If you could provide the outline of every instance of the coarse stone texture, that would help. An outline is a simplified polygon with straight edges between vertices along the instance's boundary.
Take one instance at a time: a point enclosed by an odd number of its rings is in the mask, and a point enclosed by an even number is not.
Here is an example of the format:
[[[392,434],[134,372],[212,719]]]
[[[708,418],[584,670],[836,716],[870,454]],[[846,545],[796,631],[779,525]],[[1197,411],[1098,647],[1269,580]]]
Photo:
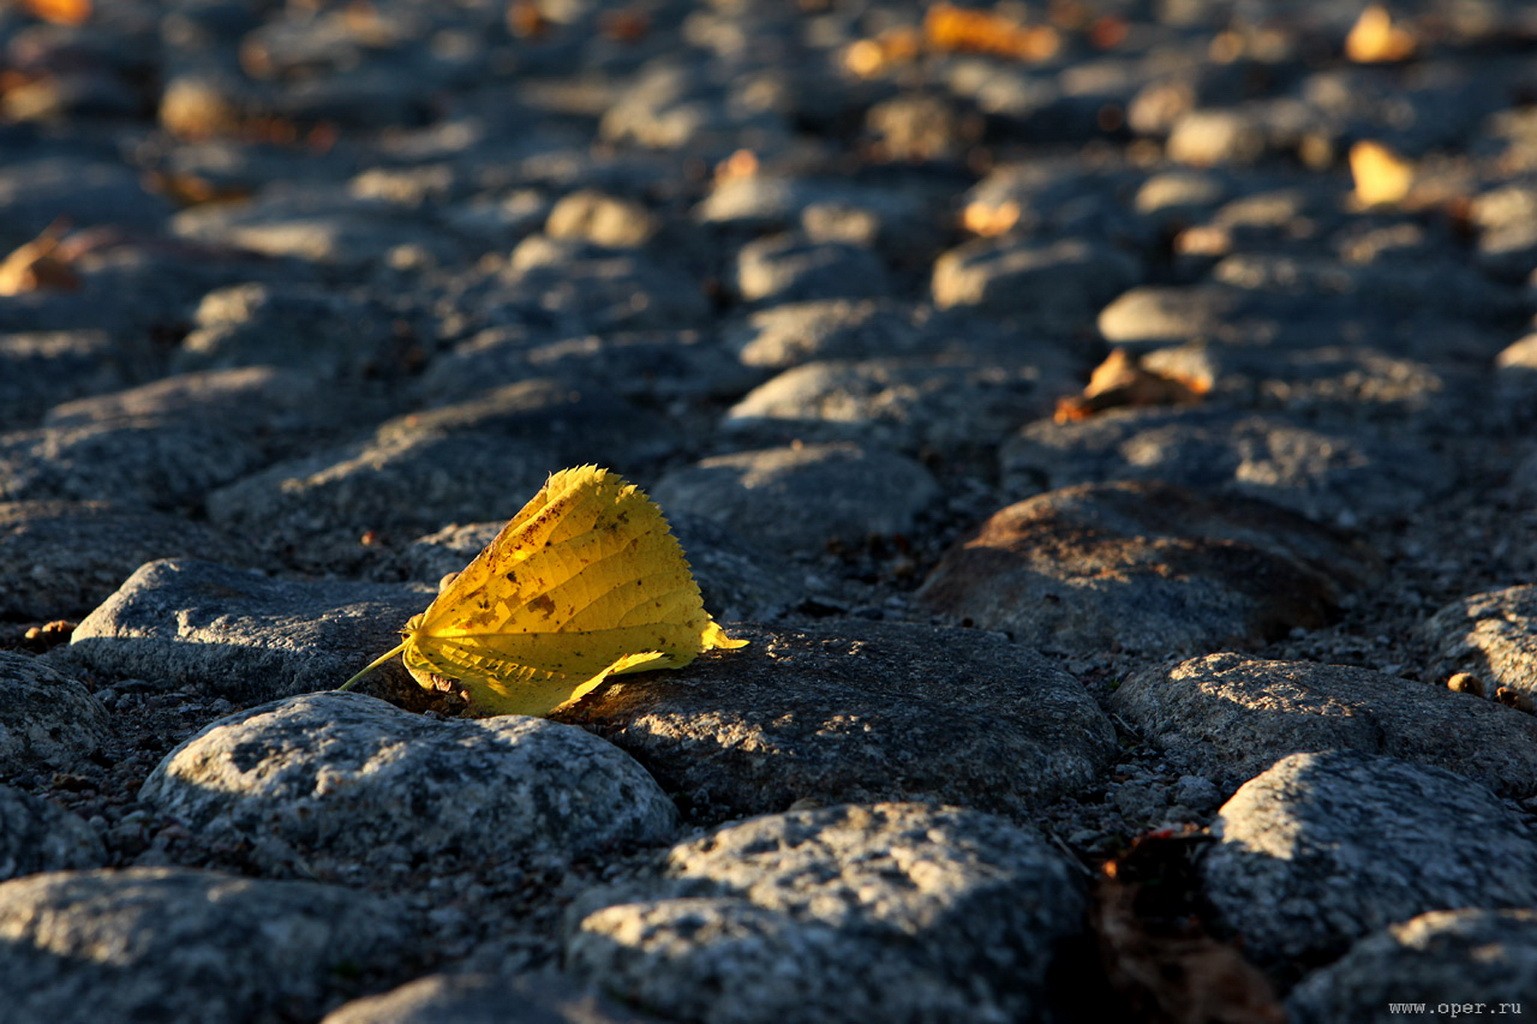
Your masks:
[[[77,760],[89,754],[102,744],[112,728],[109,713],[81,681],[36,658],[8,651],[0,651],[0,776],[39,762],[65,771]]]
[[[349,196],[339,189],[295,181],[270,184],[258,197],[238,204],[203,204],[180,211],[169,221],[170,232],[179,238],[235,247],[281,259],[285,258],[346,272],[368,265],[397,246],[417,246],[430,251],[445,248],[445,239],[418,219],[380,199]]]
[[[1350,440],[1354,423],[1389,425],[1400,431],[1405,425],[1447,431],[1468,418],[1470,399],[1485,386],[1481,375],[1464,367],[1434,366],[1421,360],[1398,357],[1366,345],[1323,346],[1277,351],[1199,341],[1149,351],[1139,360],[1142,368],[1206,387],[1206,401],[1243,409],[1279,409],[1303,422],[1318,421]]]
[[[0,333],[0,430],[34,426],[49,406],[87,395],[111,391],[127,386],[130,369],[119,354],[116,340],[102,330],[82,330]]]
[[[38,234],[58,219],[61,210],[68,210],[76,223],[84,225],[118,224],[125,227],[150,228],[163,222],[171,207],[165,198],[146,191],[139,174],[123,163],[65,155],[10,160],[0,174],[0,210],[7,228],[1,247],[7,250]]]
[[[836,220],[846,226],[857,217],[874,227],[874,241],[883,253],[897,254],[916,252],[927,254],[940,236],[922,197],[906,190],[859,185],[846,180],[757,174],[746,177],[728,177],[718,182],[694,210],[695,219],[714,228],[757,233],[801,225],[812,237],[828,237],[820,221],[833,220],[818,211],[837,212]],[[861,241],[872,241],[867,234]]]
[[[0,785],[0,880],[44,872],[95,868],[107,864],[107,853],[97,832],[79,816],[63,810],[42,798],[6,785]]]
[[[188,370],[270,364],[296,369],[327,379],[385,369],[396,341],[390,311],[380,303],[356,298],[318,287],[244,284],[208,293],[197,308],[193,330],[184,340],[172,363],[177,369]]]
[[[997,358],[956,356],[944,357],[877,358],[854,361],[816,360],[788,369],[750,392],[728,411],[722,425],[730,433],[752,437],[760,435],[818,440],[874,441],[911,453],[945,451],[948,455],[969,448],[992,452],[998,441],[1025,422],[1050,413],[1056,399],[1075,385],[1062,360],[1050,353],[1035,363],[1021,359],[1009,365]]]
[[[201,523],[147,510],[126,509],[99,502],[32,501],[0,503],[0,615],[42,620],[80,617],[98,605],[143,563],[159,558],[186,556],[237,564],[251,562],[255,556],[248,544]]]
[[[457,858],[495,867],[548,867],[625,842],[663,842],[672,834],[677,811],[651,777],[622,752],[581,729],[522,715],[476,720],[440,720],[413,714],[366,695],[329,691],[286,698],[216,722],[174,749],[146,780],[139,798],[205,836],[252,843],[251,859],[268,871],[298,871],[307,876],[356,882]]]
[[[387,420],[374,431],[375,439],[382,442],[424,436],[450,436],[456,434],[480,434],[513,441],[535,441],[563,465],[593,463],[630,469],[672,453],[678,443],[676,426],[665,416],[639,406],[597,382],[573,383],[555,376],[525,377],[513,383],[488,388],[484,380],[472,391]]]
[[[216,492],[207,500],[210,517],[224,528],[258,537],[266,549],[306,571],[352,570],[378,554],[359,541],[372,530],[373,541],[400,542],[451,523],[510,517],[540,488],[548,474],[569,465],[597,462],[634,478],[677,442],[671,423],[599,387],[576,388],[545,377],[487,389],[441,406],[422,409],[383,422],[367,439],[282,462]]]
[[[1495,697],[1501,687],[1530,701],[1537,701],[1537,585],[1528,584],[1469,596],[1438,610],[1421,628],[1420,633],[1436,654],[1426,673],[1429,678],[1440,683],[1456,672],[1467,672],[1481,680],[1486,696]]]
[[[1136,349],[1172,344],[1192,340],[1230,340],[1226,330],[1240,312],[1245,312],[1250,297],[1235,288],[1206,284],[1186,287],[1180,286],[1147,285],[1129,289],[1104,306],[1098,313],[1097,326],[1103,337],[1113,344]]]
[[[1211,280],[1251,293],[1256,302],[1297,307],[1319,302],[1319,311],[1352,312],[1374,305],[1387,305],[1389,322],[1400,318],[1446,316],[1501,324],[1530,313],[1530,302],[1516,292],[1496,283],[1465,262],[1438,255],[1421,261],[1344,262],[1330,257],[1270,251],[1254,251],[1229,254],[1212,269]]]
[[[923,347],[926,333],[915,323],[913,308],[891,301],[834,299],[796,303],[784,303],[755,313],[725,332],[723,341],[748,366],[782,370],[811,360],[838,359],[846,360],[903,355]]]
[[[485,297],[489,303],[526,318],[557,324],[563,335],[624,329],[660,329],[699,326],[708,319],[709,306],[697,279],[648,252],[609,249],[579,240],[533,235],[518,244]]]
[[[1223,773],[1238,780],[1250,778],[1287,754],[1338,749],[1389,755],[1405,761],[1444,768],[1474,780],[1502,795],[1523,798],[1537,794],[1537,721],[1530,715],[1442,687],[1348,666],[1257,659],[1224,652],[1135,672],[1111,694],[1110,709],[1185,768],[1207,775]]]
[[[906,1022],[962,1019],[980,1022],[1053,1019],[1051,981],[1063,941],[1079,933],[1085,906],[1081,886],[1068,863],[1039,835],[977,812],[906,804],[834,807],[752,819],[671,849],[655,874],[611,895],[597,893],[567,940],[567,965],[618,997],[681,1021],[739,1022],[876,1020]]]
[[[1496,356],[1496,393],[1511,417],[1523,422],[1529,421],[1537,407],[1537,334],[1529,334],[1506,347]]]
[[[380,536],[401,539],[454,522],[472,521],[514,514],[560,466],[547,450],[531,441],[510,440],[485,433],[411,433],[401,432],[282,462],[212,493],[207,501],[210,518],[221,528],[257,539],[275,556],[304,571],[352,572],[375,556],[365,538]]]
[[[1097,788],[1116,746],[1113,728],[1078,682],[1043,658],[992,634],[906,624],[861,623],[856,626],[767,629],[731,624],[730,634],[750,641],[748,648],[702,657],[683,672],[616,680],[559,717],[593,729],[636,757],[697,818],[716,821],[735,815],[781,811],[800,799],[833,802],[931,798],[1023,818],[1054,800]]]
[[[1502,294],[1489,295],[1487,282],[1461,280],[1473,295],[1460,305],[1455,287],[1442,278],[1453,276],[1445,266],[1410,273],[1401,267],[1372,268],[1369,273],[1338,266],[1286,267],[1286,273],[1311,274],[1308,289],[1290,289],[1271,279],[1282,274],[1274,265],[1229,264],[1224,279],[1209,278],[1191,285],[1145,285],[1127,291],[1100,309],[1096,324],[1103,337],[1113,344],[1139,350],[1193,341],[1278,351],[1336,345],[1343,339],[1370,346],[1391,355],[1448,363],[1490,360],[1510,338],[1505,321],[1512,313]],[[1497,316],[1488,320],[1491,301]]]
[[[1001,510],[947,552],[916,594],[920,603],[946,620],[1009,631],[1020,644],[1081,655],[1111,649],[1158,653],[1228,646],[1250,646],[1281,636],[1296,627],[1317,627],[1328,621],[1342,599],[1371,573],[1370,557],[1327,530],[1275,505],[1235,496],[1208,498],[1158,483],[1089,484],[1045,493]]]
[[[1428,1011],[1420,1019],[1451,1020],[1463,1017],[1525,1012],[1537,987],[1537,910],[1457,910],[1429,912],[1360,939],[1342,959],[1311,974],[1289,994],[1287,1009],[1294,1024],[1346,1024],[1382,1018],[1391,1003],[1424,1003]]]
[[[423,392],[430,401],[455,401],[484,390],[489,381],[549,376],[567,383],[569,389],[585,394],[599,387],[653,406],[657,400],[733,399],[762,379],[762,373],[742,365],[707,334],[692,329],[617,331],[548,340],[545,334],[518,328],[494,328],[479,332],[432,362],[423,376]],[[632,440],[644,441],[666,422],[653,411],[644,432],[632,433]],[[578,459],[592,457],[592,453],[583,453]]]
[[[1527,908],[1537,902],[1537,845],[1520,815],[1484,787],[1444,770],[1351,751],[1292,754],[1244,785],[1220,810],[1213,830],[1220,840],[1201,865],[1206,893],[1227,925],[1239,934],[1249,955],[1265,965],[1338,956],[1356,938],[1431,910]]]
[[[1374,436],[1363,428],[1333,430],[1308,426],[1280,417],[1212,408],[1112,410],[1077,423],[1059,424],[1043,421],[1029,425],[1002,447],[1000,455],[1006,483],[1016,490],[1043,489],[1110,480],[1152,480],[1197,490],[1230,492],[1268,500],[1319,520],[1353,527],[1363,521],[1395,517],[1450,490],[1457,480],[1454,469],[1420,441]]]
[[[684,551],[707,608],[718,621],[742,619],[761,620],[772,618],[804,597],[804,579],[779,560],[745,546],[719,525],[696,516],[670,514],[665,516]],[[501,521],[450,526],[412,541],[375,572],[378,579],[403,580],[436,587],[447,574],[459,572],[495,538],[505,524]]]
[[[185,869],[137,868],[119,871],[56,872],[9,881],[0,886],[0,986],[10,995],[6,1018],[16,1024],[99,1024],[106,1021],[195,1020],[266,1024],[321,1014],[359,968],[381,969],[400,962],[408,952],[412,931],[399,907],[381,898],[317,883],[256,880]]]
[[[932,291],[935,305],[941,308],[964,306],[995,315],[1016,316],[1045,331],[1076,331],[1092,325],[1096,312],[1119,293],[1138,283],[1141,271],[1133,257],[1099,244],[1072,239],[1044,244],[1014,240],[977,239],[942,255],[934,264]]]
[[[123,392],[76,400],[49,410],[41,428],[0,436],[0,495],[15,499],[71,498],[177,510],[200,504],[207,492],[269,462],[275,440],[312,432],[327,410],[314,384],[295,372],[256,367],[173,376]]]
[[[854,299],[884,296],[892,289],[881,262],[865,247],[842,242],[818,242],[793,233],[752,241],[738,253],[735,282],[737,291],[746,302],[774,303],[835,299]]]
[[[149,562],[129,577],[122,587],[75,628],[68,656],[98,673],[142,678],[158,689],[187,688],[248,703],[335,687],[376,656],[396,645],[400,628],[431,601],[430,591],[406,586],[334,580],[301,581],[269,578],[257,572],[189,559]]]
[[[643,1024],[644,1019],[559,976],[506,977],[484,974],[439,975],[423,977],[393,991],[352,1001],[328,1014],[320,1024]]]
[[[919,463],[898,454],[850,443],[794,445],[713,456],[665,475],[650,492],[662,507],[712,520],[749,544],[780,554],[817,554],[831,543],[860,544],[872,535],[899,534],[911,528],[915,516],[940,495],[937,483]]]

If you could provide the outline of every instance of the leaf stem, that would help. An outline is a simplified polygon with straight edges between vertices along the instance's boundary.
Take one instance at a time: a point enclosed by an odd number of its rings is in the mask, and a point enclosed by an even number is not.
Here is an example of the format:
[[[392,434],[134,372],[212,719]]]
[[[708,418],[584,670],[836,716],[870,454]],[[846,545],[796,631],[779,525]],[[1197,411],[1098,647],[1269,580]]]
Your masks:
[[[370,663],[337,688],[339,690],[351,690],[355,684],[365,676],[385,663],[398,654],[402,652],[406,645],[406,641],[402,640],[400,644],[385,653]]]

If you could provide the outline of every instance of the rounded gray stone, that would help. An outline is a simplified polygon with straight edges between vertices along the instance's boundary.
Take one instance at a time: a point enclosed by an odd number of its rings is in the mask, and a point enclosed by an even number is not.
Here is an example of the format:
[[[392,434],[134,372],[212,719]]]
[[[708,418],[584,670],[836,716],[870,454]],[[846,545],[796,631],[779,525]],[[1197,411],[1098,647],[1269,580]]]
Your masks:
[[[233,204],[207,203],[182,210],[170,219],[170,232],[179,238],[225,245],[271,257],[336,268],[341,274],[377,265],[380,255],[398,246],[417,246],[429,251],[446,249],[449,244],[440,230],[382,200],[356,197],[339,188],[319,183],[287,180],[270,184],[249,201]]]
[[[568,968],[621,998],[675,1019],[741,1022],[882,1020],[896,1022],[951,1020],[999,1022],[1051,1017],[1052,970],[1061,963],[1062,943],[1081,932],[1085,907],[1081,885],[1069,864],[1038,834],[977,812],[906,804],[838,807],[763,817],[727,827],[671,850],[654,878],[585,901],[586,914],[567,939]]]
[[[339,293],[335,289],[304,285],[244,284],[209,292],[196,309],[194,329],[187,335],[174,359],[174,367],[184,370],[272,364],[312,373],[321,378],[359,377],[367,370],[384,370],[392,346],[396,344],[390,310],[382,303]]]
[[[1453,467],[1419,441],[1360,425],[1335,428],[1308,426],[1299,420],[1212,407],[1112,410],[1076,423],[1035,422],[1003,445],[1000,455],[1006,485],[1017,489],[1060,487],[1111,480],[1152,480],[1203,491],[1224,491],[1262,498],[1320,520],[1353,527],[1367,520],[1395,517],[1449,491],[1458,480]]]
[[[435,401],[456,400],[483,391],[487,381],[553,376],[566,382],[571,389],[586,394],[599,387],[653,407],[660,400],[734,399],[761,379],[761,374],[741,364],[710,335],[691,329],[669,330],[607,331],[549,341],[543,333],[514,329],[490,329],[470,337],[450,353],[434,359],[424,375],[422,385],[425,396]],[[644,443],[661,425],[664,436],[671,433],[653,412],[645,422],[635,424],[630,439]],[[584,452],[577,461],[592,455]]]
[[[1167,155],[1175,162],[1203,167],[1222,165],[1240,165],[1253,163],[1265,152],[1267,139],[1264,128],[1254,123],[1252,116],[1238,109],[1201,109],[1188,112],[1174,122],[1167,143]]]
[[[1052,801],[1096,788],[1116,748],[1112,725],[1078,682],[1044,658],[993,634],[908,624],[858,623],[837,627],[766,629],[731,624],[727,632],[751,642],[743,649],[703,655],[686,670],[638,679],[618,679],[560,716],[593,729],[636,757],[696,818],[718,820],[735,815],[785,810],[800,798],[828,802],[931,798],[1024,818]]]
[[[401,540],[451,523],[511,516],[541,487],[548,474],[561,467],[544,446],[481,432],[403,432],[331,449],[276,464],[209,494],[207,505],[210,518],[223,529],[259,540],[263,548],[297,568],[308,571],[351,572],[376,556],[363,539],[371,534]]]
[[[850,361],[816,360],[788,369],[751,391],[728,411],[722,426],[736,435],[791,435],[806,440],[847,440],[877,442],[908,452],[944,452],[951,455],[964,448],[991,450],[1022,423],[1050,413],[1057,398],[1074,387],[1074,378],[1057,359],[1003,361],[998,359],[911,357]]]
[[[1226,345],[1206,340],[1150,351],[1139,360],[1144,369],[1207,385],[1206,401],[1241,408],[1280,408],[1291,414],[1330,424],[1336,433],[1355,421],[1384,425],[1397,432],[1407,428],[1444,431],[1466,413],[1467,403],[1485,386],[1480,375],[1463,368],[1395,356],[1369,345],[1319,346],[1300,349]]]
[[[11,159],[0,173],[0,213],[5,219],[6,231],[18,236],[13,244],[40,233],[67,211],[76,225],[118,225],[130,229],[155,230],[161,226],[172,209],[169,200],[146,190],[141,174],[128,164],[68,155],[68,148],[63,153]]]
[[[945,253],[935,262],[931,287],[935,305],[941,308],[965,306],[990,314],[1020,317],[1047,331],[1075,331],[1091,325],[1098,311],[1117,294],[1139,283],[1140,269],[1132,257],[1103,245],[1072,239],[1043,244],[1012,239],[976,239]]]
[[[1097,326],[1101,335],[1112,344],[1134,348],[1152,347],[1196,339],[1224,338],[1223,328],[1232,317],[1245,307],[1246,297],[1236,289],[1208,284],[1191,286],[1146,285],[1129,289],[1104,306],[1098,313]]]
[[[1433,910],[1526,908],[1537,904],[1537,845],[1519,813],[1482,786],[1445,770],[1349,751],[1292,754],[1246,784],[1221,808],[1213,830],[1221,841],[1209,851],[1202,865],[1205,892],[1227,925],[1237,932],[1250,956],[1265,964],[1340,954],[1355,938]]]
[[[1110,697],[1110,709],[1182,765],[1196,772],[1248,779],[1288,754],[1338,749],[1389,755],[1405,761],[1446,768],[1504,795],[1521,798],[1537,795],[1537,718],[1470,695],[1361,668],[1303,662],[1261,660],[1229,652],[1141,670],[1128,677]]]
[[[1528,334],[1504,348],[1496,358],[1496,394],[1510,410],[1512,415],[1524,421],[1531,417],[1531,410],[1537,407],[1537,334]]]
[[[207,838],[252,843],[251,859],[268,870],[300,869],[316,877],[355,881],[456,859],[496,868],[548,867],[622,843],[661,843],[672,836],[677,811],[649,775],[621,751],[580,729],[527,716],[443,720],[416,715],[362,694],[326,691],[273,702],[214,723],[170,752],[144,783],[139,799]]]
[[[919,349],[926,337],[914,321],[912,309],[895,303],[872,300],[833,299],[798,303],[782,303],[754,313],[744,322],[726,331],[722,340],[746,365],[780,370],[818,359],[856,359],[900,355]]]
[[[660,229],[660,220],[641,203],[591,190],[581,190],[567,195],[554,204],[545,225],[545,231],[551,238],[573,238],[612,248],[625,248],[644,246]]]
[[[620,329],[673,329],[701,326],[709,321],[710,307],[697,277],[646,252],[600,248],[588,242],[534,235],[518,244],[492,290],[485,297],[491,306],[523,313],[526,319],[557,324],[563,333],[604,332]]]
[[[98,748],[111,734],[111,715],[82,682],[31,656],[0,650],[0,769],[5,775],[39,762],[59,769],[69,769],[78,760]]]
[[[831,543],[859,544],[872,535],[899,534],[912,528],[916,515],[939,496],[939,486],[923,466],[901,455],[846,443],[796,445],[713,456],[665,475],[651,491],[661,507],[712,520],[749,544],[783,554],[818,554]]]
[[[75,628],[69,658],[110,676],[141,678],[162,689],[185,687],[237,701],[252,702],[337,686],[373,658],[397,644],[400,628],[431,601],[431,592],[404,586],[333,580],[301,581],[269,578],[259,573],[186,558],[147,563]]]
[[[264,1024],[299,1016],[312,1019],[348,987],[347,978],[363,968],[386,969],[406,959],[412,937],[405,912],[391,902],[359,892],[315,883],[256,880],[194,870],[137,868],[118,871],[57,872],[0,883],[0,988],[8,993],[7,1020],[19,1024],[100,1024],[107,1021],[190,1020]]]
[[[179,510],[200,504],[207,492],[269,462],[276,441],[313,432],[328,406],[318,402],[315,386],[300,375],[264,367],[178,375],[121,392],[76,400],[51,409],[40,429],[0,437],[0,495],[16,499],[71,498]]]
[[[1086,485],[1049,492],[1002,509],[946,553],[917,593],[917,601],[947,621],[1009,631],[1018,643],[1085,656],[1120,649],[1160,654],[1252,645],[1283,636],[1295,627],[1315,628],[1329,621],[1344,596],[1372,573],[1370,556],[1322,527],[1266,502],[1237,497],[1206,498],[1159,483]]]
[[[485,974],[448,975],[440,974],[420,978],[393,991],[349,1002],[326,1016],[320,1024],[641,1024],[642,1019],[590,991],[557,976],[503,977]]]
[[[186,556],[237,564],[251,562],[255,556],[250,546],[205,524],[157,512],[122,508],[98,502],[37,501],[0,503],[0,615],[36,620],[73,619],[85,614],[105,600],[141,564],[159,558]]]
[[[672,420],[640,407],[623,396],[590,381],[580,386],[559,378],[525,376],[514,383],[487,388],[484,378],[474,390],[447,402],[423,408],[387,420],[374,430],[373,439],[383,443],[457,434],[489,435],[509,441],[537,442],[548,451],[549,458],[568,466],[589,463],[624,467],[642,465],[671,453],[679,442]]]
[[[127,386],[128,369],[118,360],[118,340],[100,329],[0,332],[0,430],[34,426],[50,406],[87,395],[111,391]]]
[[[876,297],[889,294],[891,287],[884,267],[868,248],[843,242],[816,242],[794,233],[752,241],[739,251],[736,268],[736,291],[747,302],[797,302],[823,299]]]
[[[1161,227],[1168,228],[1197,223],[1212,215],[1230,195],[1236,184],[1232,179],[1217,173],[1181,169],[1158,172],[1148,177],[1137,190],[1132,206],[1138,214],[1151,219]]]
[[[1426,674],[1434,681],[1443,682],[1455,672],[1468,672],[1478,677],[1491,698],[1502,687],[1537,702],[1537,585],[1527,584],[1469,596],[1442,608],[1420,627],[1420,635],[1432,648],[1434,655]]]
[[[1352,1024],[1382,1018],[1390,1004],[1425,1004],[1425,1012],[1412,1014],[1418,1019],[1445,1021],[1488,1015],[1509,1015],[1528,1012],[1537,989],[1537,910],[1478,910],[1434,911],[1362,938],[1342,959],[1309,975],[1288,997],[1287,1008],[1293,1024]]]
[[[9,786],[0,785],[0,880],[45,872],[94,868],[106,865],[108,857],[101,837],[86,821],[40,797]]]

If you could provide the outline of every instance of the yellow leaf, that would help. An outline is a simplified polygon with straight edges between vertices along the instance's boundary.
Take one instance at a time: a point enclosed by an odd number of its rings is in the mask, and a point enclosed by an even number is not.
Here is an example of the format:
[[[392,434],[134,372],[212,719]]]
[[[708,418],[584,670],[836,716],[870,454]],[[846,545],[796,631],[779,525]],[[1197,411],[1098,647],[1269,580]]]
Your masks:
[[[343,684],[343,690],[399,652],[405,666],[424,688],[436,689],[438,677],[462,686],[475,713],[544,715],[580,699],[612,674],[686,666],[703,650],[741,648],[747,641],[730,639],[706,611],[687,562],[659,507],[635,486],[609,471],[588,465],[557,472],[462,572],[448,581],[425,611],[406,622],[402,643]]]
[[[1374,141],[1365,140],[1353,144],[1348,157],[1355,185],[1355,196],[1363,206],[1396,203],[1408,196],[1413,180],[1414,168],[1411,162],[1399,156],[1387,147]]]

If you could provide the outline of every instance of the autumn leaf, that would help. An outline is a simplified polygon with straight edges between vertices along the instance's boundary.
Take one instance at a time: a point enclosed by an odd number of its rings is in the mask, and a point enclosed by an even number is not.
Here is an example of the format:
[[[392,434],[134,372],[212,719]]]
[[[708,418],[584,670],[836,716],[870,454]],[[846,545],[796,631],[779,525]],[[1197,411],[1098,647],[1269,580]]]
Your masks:
[[[1414,165],[1382,144],[1367,139],[1353,144],[1349,154],[1349,163],[1355,186],[1355,197],[1362,206],[1397,203],[1409,194],[1414,178]]]
[[[923,24],[924,41],[933,49],[942,52],[964,52],[981,53],[1024,61],[1043,61],[1055,56],[1061,46],[1061,39],[1056,30],[1048,26],[1028,26],[990,11],[972,10],[941,3],[928,8]]]
[[[62,254],[61,245],[62,227],[56,222],[35,238],[19,247],[0,261],[0,296],[12,296],[40,290],[54,290],[71,291],[79,288],[80,280]]]
[[[426,610],[405,623],[402,642],[341,686],[344,690],[398,653],[414,678],[426,689],[461,688],[474,713],[544,715],[577,701],[611,675],[686,666],[703,650],[741,648],[747,641],[730,639],[706,611],[687,562],[659,507],[636,487],[611,472],[589,465],[557,472],[464,570],[447,582]]]
[[[1351,61],[1359,63],[1377,63],[1401,61],[1413,56],[1417,47],[1415,36],[1394,22],[1389,11],[1384,6],[1373,4],[1364,10],[1346,38],[1344,51]]]
[[[1081,395],[1064,398],[1058,401],[1054,414],[1056,423],[1078,422],[1111,408],[1190,404],[1200,401],[1210,389],[1212,381],[1157,372],[1144,366],[1138,358],[1121,348],[1116,348],[1092,373],[1089,381]]]

